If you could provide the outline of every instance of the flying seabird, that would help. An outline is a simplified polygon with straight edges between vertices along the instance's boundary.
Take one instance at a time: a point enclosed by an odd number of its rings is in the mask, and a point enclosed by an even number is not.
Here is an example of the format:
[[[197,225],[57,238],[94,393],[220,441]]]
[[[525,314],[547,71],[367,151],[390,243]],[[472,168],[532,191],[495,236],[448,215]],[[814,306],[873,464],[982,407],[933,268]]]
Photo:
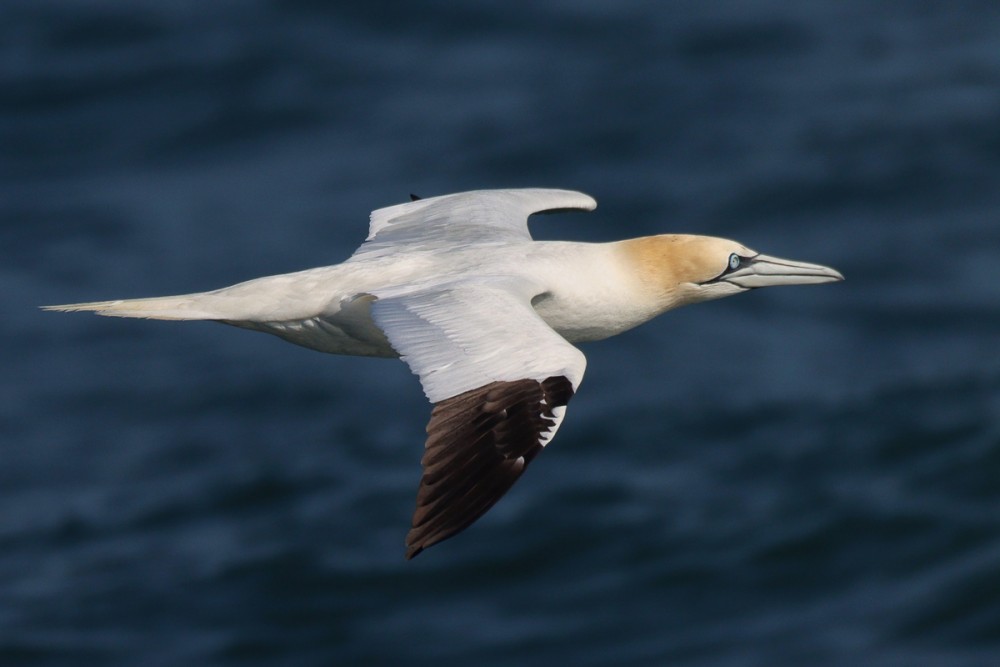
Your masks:
[[[405,542],[407,559],[465,529],[496,504],[553,437],[582,378],[587,360],[574,343],[603,339],[624,332],[672,308],[775,285],[812,284],[843,280],[833,268],[763,255],[734,241],[704,236],[668,234],[604,243],[533,241],[526,222],[531,214],[596,208],[595,200],[581,192],[550,189],[508,189],[473,191],[410,201],[372,212],[367,240],[342,264],[252,280],[213,291],[185,295],[50,306],[45,310],[94,311],[99,315],[170,320],[209,320],[269,333],[296,344],[326,353],[401,358],[418,377],[432,405],[415,511]]]

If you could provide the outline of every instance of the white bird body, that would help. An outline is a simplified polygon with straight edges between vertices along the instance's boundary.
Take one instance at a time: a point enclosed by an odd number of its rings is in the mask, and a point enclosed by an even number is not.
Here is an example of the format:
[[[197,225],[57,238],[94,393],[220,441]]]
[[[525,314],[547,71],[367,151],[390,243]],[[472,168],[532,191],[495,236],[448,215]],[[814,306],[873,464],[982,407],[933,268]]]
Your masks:
[[[599,340],[628,330],[671,308],[768,285],[828,282],[843,277],[827,267],[766,257],[729,240],[672,234],[607,243],[533,241],[526,227],[531,213],[567,209],[591,210],[597,205],[589,196],[571,191],[525,189],[469,192],[413,201],[372,212],[368,240],[342,264],[252,280],[214,291],[170,297],[99,302],[48,307],[55,310],[89,310],[105,315],[182,320],[212,320],[275,334],[291,342],[326,353],[389,357],[400,356],[420,378],[425,394],[435,406],[428,429],[424,470],[413,526],[407,539],[408,557],[464,529],[496,502],[520,475],[529,461],[552,439],[583,376],[586,359],[572,343]]]
[[[472,281],[504,280],[516,275],[533,284],[536,295],[545,295],[533,305],[544,321],[569,342],[601,340],[642,324],[659,312],[658,305],[628,269],[628,257],[620,241],[605,244],[543,241],[459,248],[446,252],[428,249],[397,257],[389,256],[351,258],[342,264],[259,278],[214,291],[177,296],[80,304],[75,309],[96,311],[106,315],[172,320],[216,320],[272,333],[305,347],[333,354],[390,357],[399,356],[372,321],[367,302],[358,295],[397,294],[462,285]]]

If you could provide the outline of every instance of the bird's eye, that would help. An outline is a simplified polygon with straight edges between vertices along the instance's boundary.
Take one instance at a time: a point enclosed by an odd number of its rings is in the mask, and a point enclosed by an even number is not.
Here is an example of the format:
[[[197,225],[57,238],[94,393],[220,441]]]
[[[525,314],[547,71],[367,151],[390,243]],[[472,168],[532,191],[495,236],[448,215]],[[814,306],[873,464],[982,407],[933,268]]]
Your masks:
[[[728,264],[730,270],[736,270],[740,266],[741,260],[740,256],[735,253],[730,255]]]

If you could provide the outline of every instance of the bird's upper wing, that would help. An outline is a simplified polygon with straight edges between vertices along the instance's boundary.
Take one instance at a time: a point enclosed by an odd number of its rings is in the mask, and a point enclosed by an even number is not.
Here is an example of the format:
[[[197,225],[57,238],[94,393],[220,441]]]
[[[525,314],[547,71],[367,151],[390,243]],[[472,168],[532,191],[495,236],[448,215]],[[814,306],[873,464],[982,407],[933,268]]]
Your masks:
[[[527,225],[528,216],[536,213],[566,210],[593,210],[596,206],[595,200],[589,196],[578,192],[554,189],[508,189],[472,191],[417,200],[376,210],[371,213],[369,236],[355,253],[354,257],[398,251],[406,247],[430,248],[463,244],[518,241],[531,240]]]
[[[406,540],[408,558],[468,527],[504,495],[553,435],[561,422],[567,405],[584,374],[585,356],[549,327],[535,312],[529,302],[536,292],[528,282],[513,278],[483,280],[435,287],[398,295],[379,296],[372,306],[372,315],[393,346],[418,377],[433,406],[422,463],[423,471],[412,526]]]

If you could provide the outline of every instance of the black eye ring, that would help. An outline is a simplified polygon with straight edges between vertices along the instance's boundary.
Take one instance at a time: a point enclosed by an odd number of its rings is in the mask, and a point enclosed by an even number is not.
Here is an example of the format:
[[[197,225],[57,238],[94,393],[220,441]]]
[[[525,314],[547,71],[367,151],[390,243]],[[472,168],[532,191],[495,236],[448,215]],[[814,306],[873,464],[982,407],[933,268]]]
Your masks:
[[[741,259],[739,255],[735,253],[732,253],[729,258],[728,264],[729,266],[729,270],[733,271],[739,268],[741,261]]]

